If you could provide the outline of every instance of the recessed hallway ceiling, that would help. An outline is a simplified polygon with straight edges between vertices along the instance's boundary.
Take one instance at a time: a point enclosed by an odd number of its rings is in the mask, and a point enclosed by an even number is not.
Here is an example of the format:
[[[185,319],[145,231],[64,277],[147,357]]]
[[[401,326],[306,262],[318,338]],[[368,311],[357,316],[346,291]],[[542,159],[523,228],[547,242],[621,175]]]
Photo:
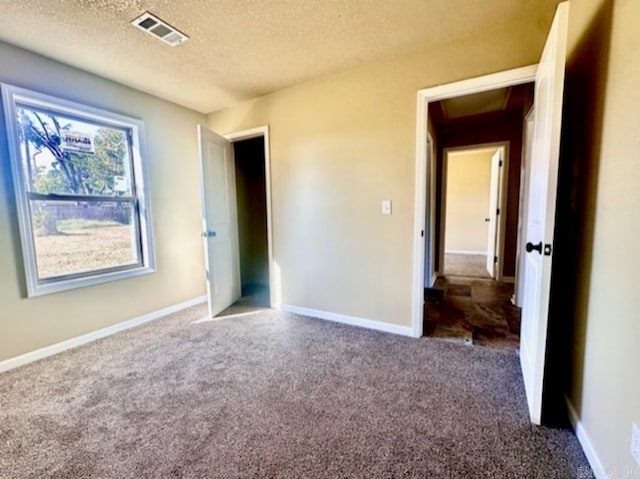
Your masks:
[[[352,67],[362,63],[425,50],[488,34],[497,30],[516,36],[527,35],[538,40],[541,47],[558,0],[320,0],[181,0],[0,0],[0,39],[202,112],[210,112],[305,81]],[[189,36],[190,40],[183,45],[172,47],[155,40],[129,23],[147,9]]]
[[[495,111],[500,111],[506,109],[508,105],[512,89],[511,87],[504,88],[468,95],[461,96],[442,100],[441,105],[445,119],[453,119],[458,118]]]

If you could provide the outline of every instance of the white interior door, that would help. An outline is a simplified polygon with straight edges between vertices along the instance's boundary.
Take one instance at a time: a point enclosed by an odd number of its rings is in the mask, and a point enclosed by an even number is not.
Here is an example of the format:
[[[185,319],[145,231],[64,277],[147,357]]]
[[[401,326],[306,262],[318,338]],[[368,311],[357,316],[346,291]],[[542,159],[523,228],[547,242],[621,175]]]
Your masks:
[[[489,220],[487,224],[487,248],[486,268],[491,277],[495,279],[496,273],[496,256],[497,232],[499,216],[498,211],[500,198],[499,193],[501,179],[502,153],[503,151],[500,147],[491,158],[490,187],[487,219]]]
[[[563,89],[569,4],[565,2],[558,6],[538,67],[535,84],[533,148],[528,180],[528,200],[525,212],[525,235],[526,247],[523,276],[525,293],[523,299],[520,354],[523,376],[531,420],[535,424],[541,423],[543,385],[546,345],[552,259],[557,180],[560,143]]]
[[[235,166],[230,142],[199,124],[198,129],[198,137],[201,166],[201,176],[203,232],[209,313],[213,317],[241,297],[241,290],[235,178]]]

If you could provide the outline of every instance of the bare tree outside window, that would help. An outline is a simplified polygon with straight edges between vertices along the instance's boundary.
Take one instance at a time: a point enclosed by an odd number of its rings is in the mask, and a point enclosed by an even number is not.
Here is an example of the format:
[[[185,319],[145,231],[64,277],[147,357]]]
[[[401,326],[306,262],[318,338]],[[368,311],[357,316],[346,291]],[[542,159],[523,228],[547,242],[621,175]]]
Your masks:
[[[11,96],[6,92],[16,88],[3,85],[3,94],[7,121],[13,121],[11,130],[14,134],[12,145],[12,163],[14,178],[19,185],[16,191],[22,215],[23,248],[29,249],[27,267],[34,270],[32,281],[36,286],[88,277],[128,270],[147,269],[152,259],[148,219],[148,200],[141,194],[144,178],[138,139],[141,122],[105,112],[96,115],[94,110],[86,107],[68,108],[69,102],[42,101],[43,95]],[[12,101],[11,108],[7,108],[7,98]]]

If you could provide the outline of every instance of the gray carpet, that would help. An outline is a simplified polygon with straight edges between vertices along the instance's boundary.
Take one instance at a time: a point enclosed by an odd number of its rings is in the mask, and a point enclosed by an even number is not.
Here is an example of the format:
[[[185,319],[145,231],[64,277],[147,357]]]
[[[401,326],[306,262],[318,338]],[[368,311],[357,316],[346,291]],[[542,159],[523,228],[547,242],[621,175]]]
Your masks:
[[[0,478],[139,478],[143,477],[226,478],[262,477],[319,478],[327,477],[514,478],[572,478],[589,470],[574,434],[567,430],[534,427],[529,424],[517,355],[426,338],[416,340],[273,311],[213,321],[196,321],[206,314],[201,306],[0,375]]]

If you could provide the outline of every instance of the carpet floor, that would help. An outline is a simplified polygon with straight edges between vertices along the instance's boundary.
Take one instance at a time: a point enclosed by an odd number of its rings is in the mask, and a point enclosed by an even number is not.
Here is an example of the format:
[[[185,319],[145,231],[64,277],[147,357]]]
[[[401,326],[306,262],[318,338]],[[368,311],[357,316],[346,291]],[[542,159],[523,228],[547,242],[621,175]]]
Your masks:
[[[205,319],[206,307],[199,306],[0,375],[0,478],[162,478],[166,477],[209,478],[281,477],[286,478],[393,478],[397,477],[444,478],[558,478],[589,477],[587,462],[572,431],[530,426],[517,355],[511,353],[467,346],[431,338],[411,339],[270,310],[244,317]]]
[[[457,276],[481,278],[491,278],[486,268],[486,255],[456,254],[458,253],[445,253],[444,274],[448,276]]]

